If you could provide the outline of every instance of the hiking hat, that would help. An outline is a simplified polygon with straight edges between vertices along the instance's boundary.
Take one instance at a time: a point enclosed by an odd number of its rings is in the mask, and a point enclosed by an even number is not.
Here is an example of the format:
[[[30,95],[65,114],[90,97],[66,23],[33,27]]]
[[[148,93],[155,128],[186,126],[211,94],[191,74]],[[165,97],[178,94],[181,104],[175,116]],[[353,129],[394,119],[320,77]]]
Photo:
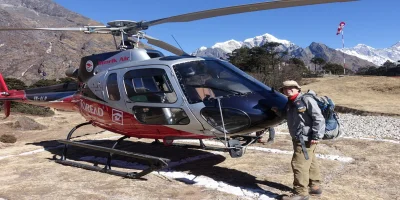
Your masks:
[[[286,80],[288,81],[284,81],[282,85],[283,85],[283,86],[279,88],[279,90],[282,94],[283,93],[283,89],[286,87],[295,87],[300,90],[301,90],[301,88],[297,82],[293,80]]]

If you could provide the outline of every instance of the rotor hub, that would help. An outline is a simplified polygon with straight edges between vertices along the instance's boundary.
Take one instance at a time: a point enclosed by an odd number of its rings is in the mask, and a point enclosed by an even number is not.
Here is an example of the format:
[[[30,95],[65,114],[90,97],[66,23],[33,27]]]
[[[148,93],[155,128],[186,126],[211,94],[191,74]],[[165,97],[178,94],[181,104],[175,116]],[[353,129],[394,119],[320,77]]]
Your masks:
[[[110,27],[116,27],[114,28],[123,27],[129,27],[134,26],[138,23],[137,22],[129,20],[114,20],[116,21],[111,21],[107,23]]]

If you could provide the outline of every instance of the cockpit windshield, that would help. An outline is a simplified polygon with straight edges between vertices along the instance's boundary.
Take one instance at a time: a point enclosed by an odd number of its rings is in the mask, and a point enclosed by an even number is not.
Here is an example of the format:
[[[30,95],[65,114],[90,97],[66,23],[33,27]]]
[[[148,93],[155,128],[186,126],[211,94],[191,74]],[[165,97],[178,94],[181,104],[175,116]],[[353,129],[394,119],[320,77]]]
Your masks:
[[[215,60],[200,60],[198,61],[194,61],[177,64],[173,66],[178,79],[184,93],[191,104],[201,102],[213,97],[233,95],[244,95],[256,92],[261,92],[263,89],[261,85],[255,82],[248,77],[247,77],[245,73],[239,70],[234,66],[226,62]]]

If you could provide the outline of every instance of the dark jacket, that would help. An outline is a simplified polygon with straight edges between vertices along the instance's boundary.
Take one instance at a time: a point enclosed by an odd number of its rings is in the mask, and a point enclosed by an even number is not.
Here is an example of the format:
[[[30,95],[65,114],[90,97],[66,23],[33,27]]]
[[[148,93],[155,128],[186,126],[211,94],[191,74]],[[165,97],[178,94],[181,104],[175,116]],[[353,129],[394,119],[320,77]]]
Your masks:
[[[308,96],[303,96],[301,92],[294,101],[288,101],[286,109],[285,117],[287,120],[290,135],[295,141],[300,139],[296,136],[302,135],[304,141],[317,140],[323,138],[325,131],[325,120],[317,103],[312,97]],[[309,91],[309,93],[314,93],[313,91]]]

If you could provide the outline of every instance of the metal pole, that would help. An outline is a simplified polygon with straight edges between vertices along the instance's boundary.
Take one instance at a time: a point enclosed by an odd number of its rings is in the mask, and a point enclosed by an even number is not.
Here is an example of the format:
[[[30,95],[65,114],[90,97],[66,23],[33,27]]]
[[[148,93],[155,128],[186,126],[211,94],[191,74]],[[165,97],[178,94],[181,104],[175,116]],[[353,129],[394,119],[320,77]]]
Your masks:
[[[343,64],[344,76],[345,74],[345,70],[346,64],[345,60],[344,45],[344,30],[341,31],[342,35],[342,46],[343,52],[342,50],[343,56],[343,62],[344,66]]]
[[[224,120],[222,111],[220,99],[222,97],[216,97],[219,105],[219,107],[221,118],[222,125],[225,139],[225,142],[227,142],[227,138],[226,131],[224,124]]]

